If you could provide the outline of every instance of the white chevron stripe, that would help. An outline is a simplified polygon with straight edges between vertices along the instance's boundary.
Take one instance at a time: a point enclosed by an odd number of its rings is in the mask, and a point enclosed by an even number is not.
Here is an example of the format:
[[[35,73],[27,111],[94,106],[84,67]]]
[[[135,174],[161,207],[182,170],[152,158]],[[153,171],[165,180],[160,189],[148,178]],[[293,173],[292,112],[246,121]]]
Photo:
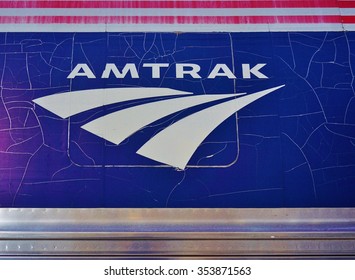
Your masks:
[[[266,95],[274,91],[283,87],[284,85],[272,88],[225,102],[208,108],[188,116],[173,124],[157,134],[142,146],[137,152],[138,154],[165,164],[176,167],[184,170],[188,162],[198,147],[207,136],[219,125],[225,120],[240,109]]]
[[[172,99],[153,102],[128,108],[109,114],[94,120],[82,126],[82,128],[117,145],[131,135],[149,124],[176,112],[195,106],[209,102],[215,101],[237,96],[237,94],[211,94],[209,95],[200,95],[176,98]]]
[[[107,89],[98,89],[77,91],[55,94],[35,99],[32,101],[62,118],[66,118],[91,109],[115,103],[146,98],[157,97],[180,95],[191,95],[192,93],[166,88],[111,88]]]

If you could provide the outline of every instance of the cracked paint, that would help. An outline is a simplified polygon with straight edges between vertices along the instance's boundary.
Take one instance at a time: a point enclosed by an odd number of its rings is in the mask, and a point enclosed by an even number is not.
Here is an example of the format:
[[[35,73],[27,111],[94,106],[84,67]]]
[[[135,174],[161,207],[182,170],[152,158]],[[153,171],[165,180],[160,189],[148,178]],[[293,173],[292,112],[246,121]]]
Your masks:
[[[354,79],[355,37],[353,32],[277,32],[273,33],[0,33],[0,75],[1,79],[0,110],[0,207],[351,207],[355,206],[355,116]],[[254,92],[285,83],[284,88],[244,108],[221,125],[202,143],[185,170],[178,170],[139,156],[135,153],[144,142],[163,129],[191,113],[189,109],[176,113],[147,126],[117,146],[81,129],[82,125],[96,118],[125,107],[141,104],[137,101],[111,105],[63,119],[34,104],[33,99],[56,93],[97,88],[132,87],[165,87],[201,94]],[[127,75],[124,79],[99,79],[105,63],[115,63],[120,70],[127,63],[136,63],[140,76],[138,80]],[[176,63],[194,63],[201,66],[201,79],[176,79],[174,67]],[[263,70],[270,79],[242,79],[241,63],[267,63]],[[237,79],[222,77],[208,80],[207,76],[217,62],[225,64],[236,74]],[[66,79],[77,63],[86,63],[98,79],[82,78]],[[160,79],[152,79],[148,70],[142,67],[143,63],[168,63],[169,67],[162,69]]]

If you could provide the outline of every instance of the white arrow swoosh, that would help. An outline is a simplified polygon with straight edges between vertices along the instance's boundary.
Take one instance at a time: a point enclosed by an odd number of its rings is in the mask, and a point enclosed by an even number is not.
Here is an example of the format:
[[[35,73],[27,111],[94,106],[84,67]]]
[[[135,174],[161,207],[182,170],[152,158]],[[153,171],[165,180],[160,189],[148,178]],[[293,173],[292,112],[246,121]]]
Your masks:
[[[167,100],[163,100],[130,107],[104,116],[94,120],[82,126],[82,128],[117,145],[131,135],[147,125],[176,112],[195,106],[209,102],[238,96],[235,94],[212,94],[210,95],[199,95],[175,98]]]
[[[66,118],[91,109],[115,103],[146,98],[157,97],[180,95],[190,95],[193,93],[165,88],[111,88],[107,89],[97,89],[76,91],[54,94],[32,100],[37,104],[62,118]]]
[[[157,161],[180,169],[184,169],[195,151],[202,142],[213,130],[234,113],[251,103],[272,92],[283,87],[283,85],[251,94],[219,104],[197,112],[186,117],[178,121],[157,134],[142,146],[137,152],[138,154]]]

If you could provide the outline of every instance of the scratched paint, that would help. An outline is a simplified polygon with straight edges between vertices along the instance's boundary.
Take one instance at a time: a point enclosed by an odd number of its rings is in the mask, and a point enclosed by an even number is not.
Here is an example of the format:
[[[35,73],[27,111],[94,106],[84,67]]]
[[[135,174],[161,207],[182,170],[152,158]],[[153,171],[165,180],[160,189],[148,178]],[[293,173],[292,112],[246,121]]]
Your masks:
[[[355,37],[352,32],[292,32],[260,33],[0,33],[0,62],[1,88],[0,111],[0,207],[7,207],[351,207],[355,205],[355,149],[354,145],[355,129],[354,70]],[[136,154],[137,149],[153,135],[191,112],[187,110],[152,124],[117,146],[80,128],[83,124],[121,108],[117,105],[106,106],[68,118],[61,118],[34,103],[33,99],[57,93],[97,88],[134,87],[164,87],[201,94],[251,93],[284,84],[285,87],[244,108],[225,122],[204,141],[184,171],[165,166]],[[139,80],[127,76],[120,80],[112,76],[108,79],[66,78],[77,63],[86,63],[99,78],[106,63],[114,63],[121,67],[127,63],[153,63],[195,63],[201,66],[201,76],[206,77],[212,66],[218,63],[225,64],[236,73],[237,79],[222,77],[214,79],[176,78],[173,67],[165,69],[159,79],[153,79],[141,71]],[[269,79],[243,78],[241,63],[266,64],[261,70]]]

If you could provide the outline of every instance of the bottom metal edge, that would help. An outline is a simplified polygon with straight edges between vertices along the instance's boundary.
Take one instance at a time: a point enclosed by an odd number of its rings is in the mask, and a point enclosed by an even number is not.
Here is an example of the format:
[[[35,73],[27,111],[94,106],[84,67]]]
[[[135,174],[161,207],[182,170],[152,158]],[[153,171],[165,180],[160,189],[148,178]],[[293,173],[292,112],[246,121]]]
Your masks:
[[[58,256],[62,255],[83,256],[87,255],[104,256],[163,256],[167,257],[171,255],[183,257],[194,256],[213,256],[218,257],[241,256],[259,256],[263,255],[274,256],[306,255],[313,256],[355,256],[355,239],[353,240],[280,240],[276,241],[264,240],[230,240],[226,241],[220,240],[210,240],[198,241],[194,240],[164,241],[157,240],[153,241],[149,240],[135,241],[118,241],[114,240],[106,241],[75,240],[69,241],[32,241],[26,240],[4,241],[0,242],[0,250],[2,256],[10,256],[21,255],[34,256],[44,254],[48,256]]]
[[[171,259],[262,258],[334,258],[351,259],[355,258],[355,208],[328,208],[326,209],[0,209],[0,259],[25,258],[110,258],[127,259],[154,258]]]
[[[128,255],[102,255],[104,256],[90,255],[85,256],[75,255],[69,256],[65,255],[53,256],[54,255],[31,256],[17,256],[0,256],[0,261],[3,260],[355,260],[355,256],[339,255],[326,256],[314,255],[265,255],[243,256],[239,255],[229,256],[199,256],[201,255],[193,256],[179,256],[175,255],[161,256],[160,255],[154,256],[138,255],[134,256]]]

